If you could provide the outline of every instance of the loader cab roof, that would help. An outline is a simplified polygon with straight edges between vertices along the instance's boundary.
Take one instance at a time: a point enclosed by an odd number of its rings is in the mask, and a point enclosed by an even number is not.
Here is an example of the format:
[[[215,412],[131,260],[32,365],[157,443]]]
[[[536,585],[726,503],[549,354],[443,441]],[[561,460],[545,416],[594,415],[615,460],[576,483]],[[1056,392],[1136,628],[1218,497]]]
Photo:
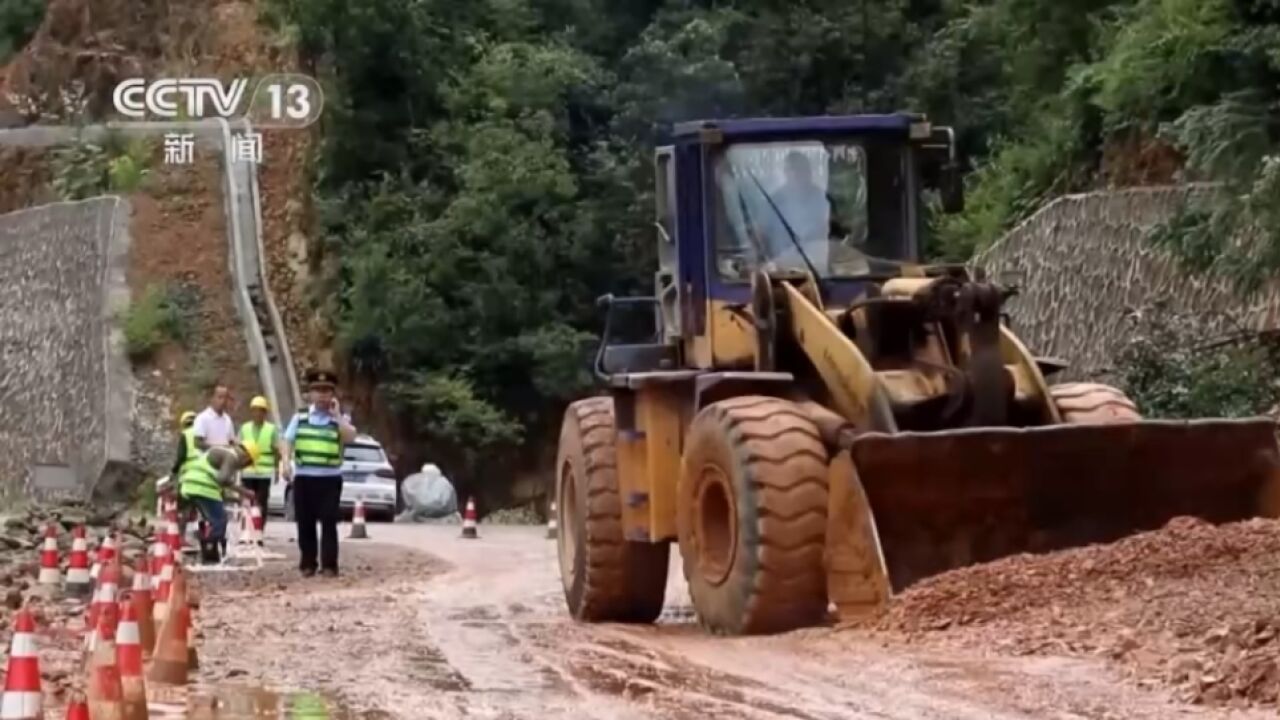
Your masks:
[[[699,142],[708,133],[718,132],[725,141],[778,139],[876,133],[907,136],[914,124],[926,122],[925,116],[914,113],[774,118],[754,118],[711,120],[698,120],[676,123],[670,132],[670,141],[674,143]]]
[[[785,270],[816,268],[834,302],[846,302],[865,293],[873,281],[870,275],[894,271],[894,263],[919,258],[916,151],[934,132],[923,113],[901,113],[768,118],[704,119],[673,124],[659,141],[656,156],[662,201],[659,213],[666,239],[659,243],[661,267],[674,274],[692,302],[687,332],[701,333],[705,300],[740,304],[751,300],[751,273],[765,261]],[[799,154],[809,158],[811,184],[798,183],[786,210],[776,205],[790,174],[788,157]],[[819,219],[803,201],[815,187],[827,197],[827,208]],[[803,256],[791,243],[793,232],[805,235]],[[806,236],[829,229],[826,244]]]

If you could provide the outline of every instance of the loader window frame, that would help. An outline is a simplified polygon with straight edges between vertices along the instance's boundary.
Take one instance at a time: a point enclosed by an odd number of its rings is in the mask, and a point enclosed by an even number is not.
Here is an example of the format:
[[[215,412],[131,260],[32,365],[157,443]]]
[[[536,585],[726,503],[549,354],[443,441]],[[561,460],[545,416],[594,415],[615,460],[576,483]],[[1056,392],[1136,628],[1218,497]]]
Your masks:
[[[772,262],[776,268],[805,269],[806,265],[796,252],[780,258],[771,249],[779,243],[777,202],[769,202],[780,186],[783,171],[775,166],[766,178],[753,168],[767,162],[765,154],[776,164],[796,150],[825,161],[826,165],[814,171],[827,202],[828,238],[815,254],[806,244],[806,253],[825,279],[841,280],[884,270],[884,265],[913,260],[915,231],[908,227],[914,204],[902,187],[914,185],[914,176],[906,171],[910,148],[902,141],[859,136],[833,138],[800,138],[761,142],[733,142],[717,148],[710,161],[714,197],[708,198],[716,275],[721,283],[734,284],[746,283],[755,270]],[[762,243],[761,232],[746,229],[762,216],[772,225],[773,233]],[[790,243],[789,235],[781,235],[782,243]]]

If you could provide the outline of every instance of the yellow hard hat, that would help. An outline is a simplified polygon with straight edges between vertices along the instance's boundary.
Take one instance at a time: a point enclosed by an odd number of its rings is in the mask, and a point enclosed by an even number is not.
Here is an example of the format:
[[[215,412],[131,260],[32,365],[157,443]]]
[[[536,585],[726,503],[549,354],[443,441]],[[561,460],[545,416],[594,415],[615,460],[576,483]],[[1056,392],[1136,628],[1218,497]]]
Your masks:
[[[249,459],[249,465],[255,465],[257,462],[260,455],[260,450],[257,443],[251,439],[245,439],[240,442],[241,447],[242,447]]]
[[[180,418],[180,423],[183,427],[194,421],[197,415],[194,411],[187,411],[183,412]]]
[[[250,408],[256,409],[269,410],[269,405],[267,399],[263,396],[255,396],[250,403]]]

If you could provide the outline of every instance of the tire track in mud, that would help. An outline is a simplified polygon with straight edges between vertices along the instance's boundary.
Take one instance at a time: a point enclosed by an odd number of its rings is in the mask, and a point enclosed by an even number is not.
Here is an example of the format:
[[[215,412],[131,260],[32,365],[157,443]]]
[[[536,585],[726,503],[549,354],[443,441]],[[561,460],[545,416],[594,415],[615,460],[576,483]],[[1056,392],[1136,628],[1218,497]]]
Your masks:
[[[707,713],[733,713],[733,717],[777,717],[801,720],[826,720],[794,706],[789,707],[750,691],[765,688],[757,683],[682,662],[676,658],[621,638],[603,638],[578,648],[578,656],[570,661],[569,667],[594,692],[618,696],[635,702],[647,698],[674,720],[686,718],[705,717]]]

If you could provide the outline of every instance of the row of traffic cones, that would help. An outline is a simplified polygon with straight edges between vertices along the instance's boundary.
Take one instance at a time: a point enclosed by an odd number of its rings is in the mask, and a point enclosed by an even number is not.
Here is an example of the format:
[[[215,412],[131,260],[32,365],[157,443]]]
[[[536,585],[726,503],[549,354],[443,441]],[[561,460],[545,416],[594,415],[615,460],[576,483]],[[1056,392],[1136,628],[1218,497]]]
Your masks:
[[[123,575],[122,560],[113,544],[103,542],[108,551],[98,555],[98,579],[86,617],[86,690],[72,698],[66,717],[71,720],[147,720],[146,684],[185,686],[191,670],[199,666],[192,639],[192,610],[179,552],[173,551],[176,534],[176,514],[171,512],[172,530],[167,527],[157,535],[149,556],[138,557],[130,591],[117,601],[118,588]],[[0,711],[0,720],[44,720],[34,615],[27,607],[17,613]],[[49,552],[56,558],[56,530],[49,528],[42,552],[42,584],[51,585]],[[77,528],[76,541],[84,543],[82,528]],[[159,563],[159,574],[153,578],[153,569]],[[150,660],[150,671],[143,670]]]
[[[120,550],[119,543],[115,533],[110,533],[103,539],[90,565],[85,526],[77,525],[72,532],[72,542],[65,579],[61,570],[58,548],[58,524],[52,521],[46,526],[44,539],[40,555],[40,567],[36,585],[49,591],[55,590],[60,586],[67,597],[87,599],[92,596],[103,568],[118,558]],[[181,553],[181,541],[176,509],[170,509],[159,536],[171,553]],[[158,560],[152,567],[153,576],[159,571]]]
[[[56,522],[50,521],[46,527],[40,558],[40,567],[37,579],[37,585],[47,590],[57,590],[61,585],[67,596],[87,598],[100,570],[102,562],[109,561],[115,554],[116,545],[114,536],[110,534],[103,540],[92,568],[90,567],[84,525],[78,525],[73,530],[73,541],[65,583],[63,579],[58,552],[58,527]]]

